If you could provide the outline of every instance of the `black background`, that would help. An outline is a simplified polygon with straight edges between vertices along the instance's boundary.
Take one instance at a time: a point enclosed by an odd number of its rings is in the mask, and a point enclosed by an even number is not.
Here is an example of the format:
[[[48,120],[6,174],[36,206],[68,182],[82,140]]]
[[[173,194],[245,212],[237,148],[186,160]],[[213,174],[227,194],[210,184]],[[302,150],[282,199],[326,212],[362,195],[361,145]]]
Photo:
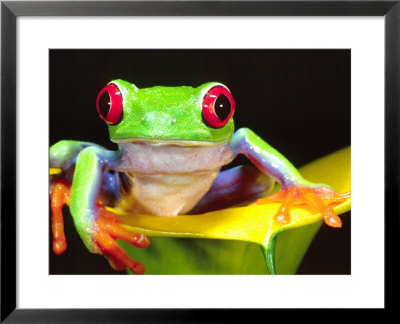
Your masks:
[[[234,119],[236,128],[245,127],[250,128],[289,159],[297,167],[337,150],[350,145],[350,50],[207,50],[50,50],[50,146],[63,138],[95,142],[113,150],[117,146],[109,141],[107,127],[97,114],[95,104],[97,93],[110,81],[118,78],[135,83],[140,89],[157,85],[170,86],[197,86],[210,81],[217,81],[226,84],[235,98],[236,108]],[[299,269],[298,274],[350,274],[350,213],[341,216],[343,229],[333,229],[324,225],[316,236]],[[74,228],[66,207],[64,213],[68,247],[65,253],[59,257],[50,251],[50,274],[98,274],[115,273],[104,258],[88,253]],[[250,163],[243,157],[238,157],[232,164]]]

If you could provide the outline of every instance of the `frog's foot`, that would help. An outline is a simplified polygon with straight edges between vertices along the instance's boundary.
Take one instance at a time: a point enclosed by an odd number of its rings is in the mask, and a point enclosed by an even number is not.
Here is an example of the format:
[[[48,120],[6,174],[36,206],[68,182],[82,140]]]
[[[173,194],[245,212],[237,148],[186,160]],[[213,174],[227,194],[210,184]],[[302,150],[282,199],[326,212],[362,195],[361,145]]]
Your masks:
[[[125,268],[129,268],[134,274],[143,274],[145,269],[144,265],[137,261],[130,258],[128,254],[116,243],[115,239],[121,239],[139,248],[145,248],[149,246],[150,242],[146,235],[133,233],[127,230],[121,226],[123,223],[121,219],[116,215],[107,210],[102,206],[98,204],[98,217],[95,223],[92,239],[99,248],[104,256],[107,258],[110,264],[115,270],[120,271],[124,270]]]
[[[54,253],[58,254],[62,254],[66,249],[67,245],[64,230],[64,221],[62,211],[63,205],[69,204],[70,196],[71,183],[62,177],[57,179],[52,179],[50,183],[50,189],[51,211],[51,222],[53,241],[53,246],[52,246]]]
[[[290,210],[295,206],[301,206],[310,211],[311,212],[317,212],[322,214],[326,224],[332,227],[341,227],[342,223],[340,219],[333,210],[334,206],[344,202],[351,196],[350,192],[341,194],[326,186],[307,187],[293,186],[276,193],[270,196],[258,199],[253,205],[269,203],[282,203],[275,217],[275,221],[280,224],[288,224],[290,221]]]

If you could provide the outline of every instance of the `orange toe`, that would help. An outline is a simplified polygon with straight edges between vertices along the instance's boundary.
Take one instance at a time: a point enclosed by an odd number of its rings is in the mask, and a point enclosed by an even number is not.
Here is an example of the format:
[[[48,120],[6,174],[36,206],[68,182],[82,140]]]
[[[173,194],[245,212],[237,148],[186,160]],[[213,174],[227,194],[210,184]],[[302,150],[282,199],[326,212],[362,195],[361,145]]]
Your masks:
[[[300,206],[314,213],[320,213],[323,215],[325,223],[329,226],[337,228],[342,226],[342,223],[340,219],[333,210],[333,207],[338,204],[345,202],[351,196],[350,192],[346,193],[338,193],[332,189],[326,186],[319,186],[314,188],[308,187],[293,186],[278,192],[270,196],[261,198],[254,202],[252,205],[255,205],[269,203],[279,203],[281,204],[274,218],[275,222],[282,225],[290,223],[290,210],[295,206]]]
[[[120,271],[129,268],[134,274],[144,274],[145,268],[143,264],[133,259],[116,243],[115,239],[120,239],[128,242],[136,247],[145,248],[149,246],[150,242],[148,238],[143,234],[132,233],[121,226],[122,221],[115,215],[103,208],[99,208],[98,218],[96,221],[95,230],[93,234],[93,239],[102,252],[107,258],[110,264],[115,270]],[[115,219],[116,216],[119,219]]]

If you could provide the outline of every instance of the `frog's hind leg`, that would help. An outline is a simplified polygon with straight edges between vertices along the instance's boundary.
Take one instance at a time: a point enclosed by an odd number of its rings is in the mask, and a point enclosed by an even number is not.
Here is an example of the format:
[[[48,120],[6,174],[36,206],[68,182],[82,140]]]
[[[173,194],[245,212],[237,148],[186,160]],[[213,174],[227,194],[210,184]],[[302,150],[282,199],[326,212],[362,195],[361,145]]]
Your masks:
[[[71,183],[64,178],[53,178],[50,183],[51,217],[51,224],[53,240],[53,249],[54,253],[58,254],[62,254],[66,249],[67,245],[64,230],[64,220],[63,216],[62,209],[65,204],[69,204],[70,199],[70,195]]]
[[[270,192],[274,186],[274,180],[263,173],[253,166],[239,166],[220,172],[209,191],[205,195],[189,213],[190,214],[197,214],[235,206],[254,201],[256,199]]]

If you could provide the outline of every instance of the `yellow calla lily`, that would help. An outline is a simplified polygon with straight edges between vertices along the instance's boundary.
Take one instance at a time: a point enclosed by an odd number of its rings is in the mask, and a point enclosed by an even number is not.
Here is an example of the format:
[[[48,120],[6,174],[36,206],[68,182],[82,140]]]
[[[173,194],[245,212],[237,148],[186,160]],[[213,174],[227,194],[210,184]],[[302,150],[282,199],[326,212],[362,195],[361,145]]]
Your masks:
[[[105,207],[110,211],[120,216],[125,223],[124,227],[132,232],[145,234],[151,237],[176,238],[194,238],[220,240],[242,241],[259,245],[264,255],[268,272],[273,274],[277,273],[276,264],[276,253],[280,254],[284,253],[285,248],[289,248],[288,242],[298,249],[297,259],[301,259],[312,239],[322,222],[322,215],[313,213],[301,207],[293,208],[290,215],[292,221],[285,225],[279,225],[274,220],[274,216],[277,212],[280,204],[276,203],[267,203],[258,205],[253,205],[223,209],[198,215],[184,215],[173,217],[162,217],[147,215],[130,215],[109,207]],[[309,164],[299,169],[303,176],[310,181],[328,184],[338,192],[346,192],[351,190],[351,171],[350,167],[351,149],[348,147]],[[336,214],[341,214],[350,210],[351,206],[351,197],[344,202],[333,208]],[[285,265],[285,262],[290,262],[289,258],[281,258],[281,263],[279,273],[291,273],[298,265]],[[285,239],[281,239],[278,248],[276,244],[277,234],[282,234]],[[297,233],[289,230],[302,228]],[[127,248],[122,242],[122,247]]]

